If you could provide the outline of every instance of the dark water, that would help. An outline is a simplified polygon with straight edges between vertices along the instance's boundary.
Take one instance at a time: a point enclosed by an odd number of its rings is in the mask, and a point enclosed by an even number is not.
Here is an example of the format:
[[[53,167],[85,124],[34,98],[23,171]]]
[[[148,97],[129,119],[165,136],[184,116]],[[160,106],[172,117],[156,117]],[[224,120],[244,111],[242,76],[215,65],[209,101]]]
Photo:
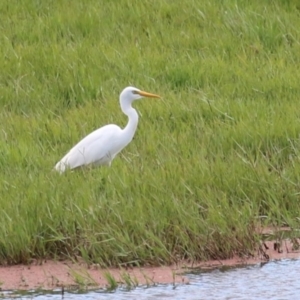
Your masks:
[[[289,299],[300,299],[300,260],[281,260],[267,263],[263,265],[260,264],[253,266],[223,270],[217,270],[193,274],[186,274],[191,283],[184,285],[179,285],[175,287],[172,285],[162,285],[147,288],[143,287],[139,287],[129,291],[124,289],[118,289],[117,291],[110,293],[102,291],[93,291],[81,294],[75,293],[65,293],[63,297],[59,291],[49,294],[38,294],[16,295],[6,294],[5,298],[24,299],[55,300],[62,299],[114,299],[119,300],[128,299],[149,300],[160,299],[164,300],[175,299],[188,299],[186,300],[199,299],[276,299],[280,300]]]

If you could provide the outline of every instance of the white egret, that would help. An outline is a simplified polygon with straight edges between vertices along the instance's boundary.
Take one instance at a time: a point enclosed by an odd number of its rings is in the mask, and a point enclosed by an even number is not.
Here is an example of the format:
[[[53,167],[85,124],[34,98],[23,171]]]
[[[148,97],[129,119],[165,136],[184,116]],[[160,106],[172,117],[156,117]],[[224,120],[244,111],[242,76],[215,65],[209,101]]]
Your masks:
[[[91,165],[97,166],[102,165],[109,165],[110,167],[112,161],[118,153],[130,143],[136,131],[138,123],[138,113],[132,106],[132,102],[145,97],[160,98],[160,96],[142,91],[134,87],[126,87],[121,93],[119,98],[122,111],[128,116],[128,122],[125,128],[123,129],[114,124],[109,124],[94,131],[84,138],[78,143],[55,165],[55,169],[59,172],[62,173],[68,169],[73,169],[84,166]]]

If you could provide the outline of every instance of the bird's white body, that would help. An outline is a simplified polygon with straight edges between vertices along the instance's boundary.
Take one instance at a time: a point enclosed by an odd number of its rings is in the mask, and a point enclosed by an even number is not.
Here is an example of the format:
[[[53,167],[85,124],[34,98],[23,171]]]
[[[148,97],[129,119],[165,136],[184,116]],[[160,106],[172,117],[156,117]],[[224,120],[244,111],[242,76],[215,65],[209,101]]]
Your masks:
[[[122,110],[128,117],[129,121],[126,127],[122,129],[118,126],[113,124],[107,125],[96,130],[89,134],[78,143],[54,166],[56,170],[61,173],[68,169],[74,169],[83,166],[92,165],[96,166],[101,165],[110,165],[112,161],[118,153],[130,143],[135,133],[138,123],[138,115],[135,109],[131,105],[132,102],[143,97],[153,97],[158,98],[159,96],[141,91],[132,87],[127,87],[122,92],[120,96],[120,102]]]
[[[130,141],[125,145],[121,143],[120,137],[122,137],[122,129],[116,125],[112,124],[98,129],[91,133],[83,139],[77,144],[57,163],[55,167],[58,171],[62,172],[69,168],[73,169],[82,166],[91,164],[96,166],[101,165],[109,165],[113,159]]]

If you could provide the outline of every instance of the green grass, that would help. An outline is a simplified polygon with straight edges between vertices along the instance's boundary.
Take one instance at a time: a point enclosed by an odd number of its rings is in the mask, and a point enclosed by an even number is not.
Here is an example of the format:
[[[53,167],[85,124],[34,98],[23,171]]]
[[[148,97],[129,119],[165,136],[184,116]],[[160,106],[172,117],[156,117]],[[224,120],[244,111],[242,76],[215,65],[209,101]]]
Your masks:
[[[198,260],[210,258],[226,258],[235,253],[245,253],[255,248],[257,237],[254,228],[258,223],[299,226],[300,166],[299,162],[300,104],[300,7],[297,1],[217,1],[178,1],[125,0],[115,1],[53,1],[7,0],[0,3],[0,121],[0,263],[14,263],[27,262],[32,258],[82,257],[101,266],[163,264],[182,259]],[[125,126],[127,120],[119,108],[118,95],[127,84],[164,96],[162,100],[143,100],[134,104],[141,116],[138,130],[133,141],[114,161],[111,167],[67,173],[61,176],[51,171],[54,165],[74,144],[91,131],[108,123]]]

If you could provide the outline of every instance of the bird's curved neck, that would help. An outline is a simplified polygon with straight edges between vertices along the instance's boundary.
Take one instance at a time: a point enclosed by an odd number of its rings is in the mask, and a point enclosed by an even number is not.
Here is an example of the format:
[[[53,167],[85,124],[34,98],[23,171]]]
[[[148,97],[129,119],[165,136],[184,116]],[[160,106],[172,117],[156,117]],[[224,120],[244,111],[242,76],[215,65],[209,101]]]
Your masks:
[[[132,139],[134,135],[137,128],[138,122],[138,114],[136,110],[131,106],[131,103],[122,103],[121,101],[121,108],[123,112],[123,113],[127,115],[129,120],[126,126],[123,130],[126,134],[127,133],[128,138]]]

